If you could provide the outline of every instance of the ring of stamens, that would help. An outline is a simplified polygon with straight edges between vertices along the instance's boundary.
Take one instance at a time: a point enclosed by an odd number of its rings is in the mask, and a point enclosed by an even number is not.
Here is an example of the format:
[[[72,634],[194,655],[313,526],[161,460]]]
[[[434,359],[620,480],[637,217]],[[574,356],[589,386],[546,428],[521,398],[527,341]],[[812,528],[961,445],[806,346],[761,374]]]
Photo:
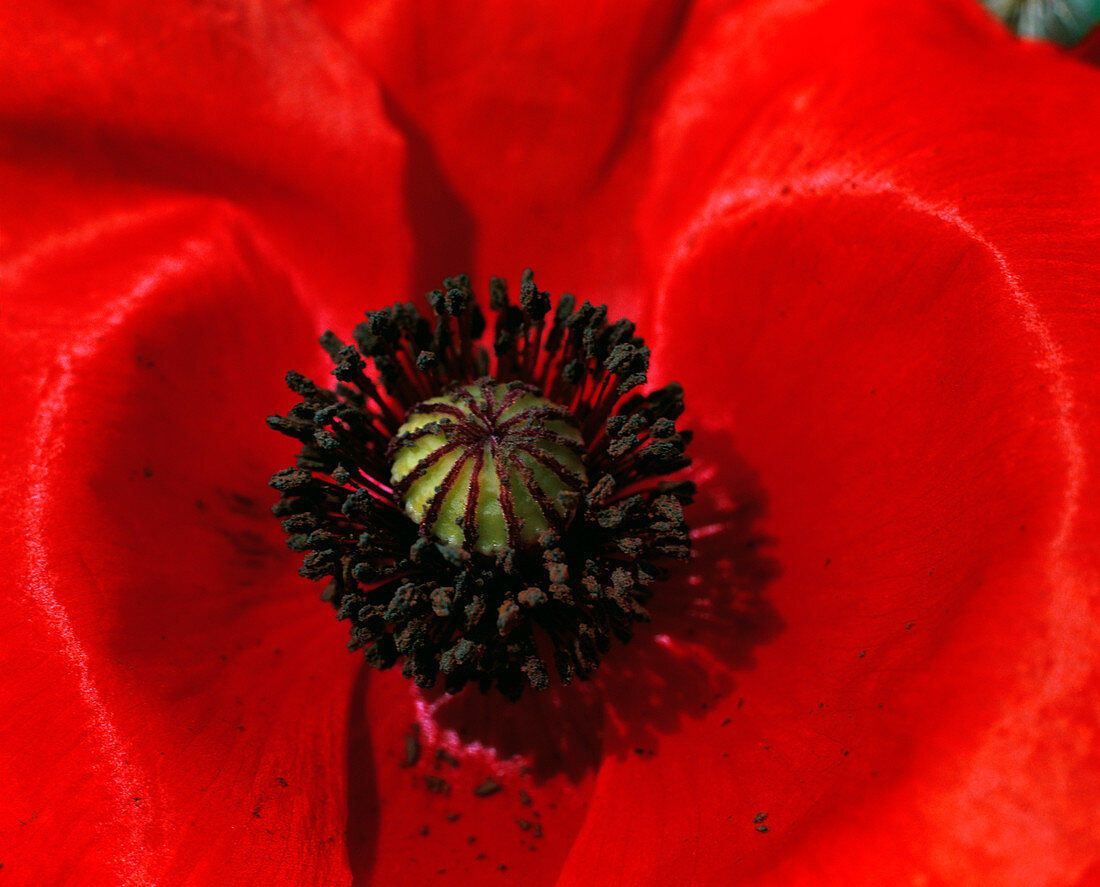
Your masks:
[[[483,314],[465,276],[444,280],[444,289],[427,294],[433,318],[409,303],[369,312],[350,346],[327,332],[320,341],[333,360],[336,385],[327,389],[292,371],[286,382],[302,399],[284,416],[268,417],[270,427],[301,442],[295,466],[276,473],[269,483],[282,494],[272,511],[282,519],[289,547],[304,554],[300,574],[329,583],[322,595],[351,626],[349,647],[362,650],[368,663],[383,670],[401,662],[403,674],[425,688],[442,678],[451,693],[472,682],[517,698],[525,686],[546,689],[554,672],[562,684],[591,675],[615,638],[627,641],[636,622],[647,620],[651,585],[666,574],[665,561],[687,558],[691,543],[683,511],[695,492],[690,481],[667,478],[691,463],[685,452],[692,435],[675,424],[684,410],[682,389],[675,382],[644,393],[650,352],[629,320],[608,321],[607,309],[563,295],[553,310],[550,294],[538,290],[528,270],[516,305],[502,280],[491,280],[489,303],[493,324]]]

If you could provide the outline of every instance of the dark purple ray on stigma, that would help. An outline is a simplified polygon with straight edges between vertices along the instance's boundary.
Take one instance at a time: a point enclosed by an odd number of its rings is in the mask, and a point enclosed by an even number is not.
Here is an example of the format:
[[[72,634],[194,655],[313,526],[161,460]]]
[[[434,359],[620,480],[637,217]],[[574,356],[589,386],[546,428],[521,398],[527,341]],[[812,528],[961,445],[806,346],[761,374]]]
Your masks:
[[[474,462],[471,472],[470,485],[468,490],[462,518],[463,546],[467,551],[472,551],[476,540],[477,512],[481,489],[481,478],[485,461],[485,444],[474,451]]]
[[[478,416],[489,425],[492,426],[495,418],[495,384],[490,378],[486,377],[479,380],[478,386],[483,398],[483,404],[477,404],[474,409]]]
[[[505,431],[518,424],[529,423],[536,419],[558,420],[572,422],[572,415],[566,408],[558,406],[532,405],[514,414],[496,426],[498,430]]]
[[[402,497],[414,483],[422,478],[432,466],[442,458],[459,449],[463,444],[462,440],[452,439],[417,462],[411,470],[394,485],[394,490]]]
[[[419,403],[410,410],[411,415],[430,415],[439,414],[452,417],[461,421],[467,418],[468,413],[453,405],[442,403]]]
[[[500,457],[500,446],[498,442],[490,439],[490,459],[497,477],[499,486],[498,496],[505,522],[509,547],[515,549],[519,547],[520,542],[521,530],[515,508],[510,483],[510,475],[503,461]]]
[[[560,532],[564,527],[564,517],[559,510],[553,506],[541,485],[536,480],[532,468],[521,459],[517,451],[513,447],[508,454],[507,460],[513,467],[513,472],[517,472],[522,481],[524,488],[531,497],[549,525]]]
[[[438,519],[443,502],[453,488],[454,484],[462,469],[473,456],[473,452],[467,448],[455,461],[427,505],[424,516],[420,524],[420,531],[422,535],[429,535]]]
[[[515,445],[517,449],[529,454],[543,466],[552,472],[570,489],[579,490],[584,486],[585,479],[567,468],[557,459],[551,456],[535,445],[525,442],[520,442]]]
[[[495,410],[490,410],[492,421],[497,427],[503,429],[509,424],[510,420],[503,423],[499,420],[504,411],[525,395],[534,393],[530,387],[525,387],[517,386],[509,389]]]

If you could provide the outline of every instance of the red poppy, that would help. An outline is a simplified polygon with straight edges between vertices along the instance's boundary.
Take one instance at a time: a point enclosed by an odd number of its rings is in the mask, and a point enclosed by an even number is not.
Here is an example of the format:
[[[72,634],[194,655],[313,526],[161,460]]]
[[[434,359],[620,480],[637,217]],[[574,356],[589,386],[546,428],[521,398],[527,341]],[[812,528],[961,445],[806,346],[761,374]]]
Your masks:
[[[217,3],[10,4],[2,13],[4,475],[0,861],[11,884],[675,883],[1084,885],[1100,881],[1098,726],[1097,298],[1100,294],[1100,72],[1051,46],[1018,42],[973,3],[754,3],[410,4],[335,2],[312,4]],[[292,402],[281,381],[289,367],[325,376],[316,335],[464,269],[479,283],[532,265],[552,291],[570,290],[636,319],[654,349],[655,381],[683,381],[696,442],[695,560],[658,589],[652,627],[612,654],[594,682],[511,704],[489,696],[418,697],[396,672],[369,675],[283,545],[265,479],[293,450],[262,423]]]

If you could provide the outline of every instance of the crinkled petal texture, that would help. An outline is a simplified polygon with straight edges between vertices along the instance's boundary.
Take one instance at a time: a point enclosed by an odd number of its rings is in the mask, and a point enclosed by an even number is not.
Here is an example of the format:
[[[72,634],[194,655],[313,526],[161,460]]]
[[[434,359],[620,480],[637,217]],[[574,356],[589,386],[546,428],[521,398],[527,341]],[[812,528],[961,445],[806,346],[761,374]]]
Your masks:
[[[0,811],[4,873],[20,884],[326,884],[347,882],[347,711],[355,670],[341,632],[295,572],[270,513],[266,478],[289,454],[263,426],[263,415],[287,408],[283,377],[289,366],[318,370],[315,341],[322,324],[351,316],[377,290],[404,289],[410,251],[401,200],[403,142],[382,113],[377,88],[304,10],[179,5],[83,7],[78,17],[61,4],[4,9],[3,272],[3,344],[6,463],[3,484],[3,698]]]
[[[56,4],[3,12],[3,351],[8,452],[0,543],[5,565],[0,776],[4,874],[31,884],[662,883],[1088,885],[1100,879],[1098,727],[1098,310],[1100,288],[1100,71],[1049,47],[1021,42],[963,0],[887,9],[871,0],[827,3],[585,3],[566,9],[483,2],[474,13],[443,4],[94,4],[77,16]],[[685,383],[696,440],[696,558],[657,590],[653,627],[613,653],[593,683],[521,702],[415,695],[397,673],[365,675],[280,541],[263,481],[291,455],[261,421],[290,403],[280,381],[288,367],[324,375],[311,342],[325,324],[345,333],[359,315],[457,270],[515,275],[530,263],[542,283],[636,314],[655,354],[655,376]]]

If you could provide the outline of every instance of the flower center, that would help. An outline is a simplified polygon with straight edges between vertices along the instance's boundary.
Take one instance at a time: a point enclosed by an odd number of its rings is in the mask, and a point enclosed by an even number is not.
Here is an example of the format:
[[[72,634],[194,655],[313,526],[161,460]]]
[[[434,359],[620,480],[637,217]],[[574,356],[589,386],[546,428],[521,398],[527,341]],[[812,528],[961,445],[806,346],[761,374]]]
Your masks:
[[[441,678],[452,693],[472,682],[516,698],[526,685],[545,690],[554,671],[563,685],[593,672],[615,638],[629,640],[635,622],[649,619],[645,605],[668,560],[688,557],[690,541],[682,509],[695,493],[691,482],[666,478],[691,463],[684,452],[692,436],[675,425],[683,410],[683,391],[676,383],[644,393],[650,353],[629,320],[609,321],[607,310],[563,295],[553,313],[550,294],[538,291],[528,271],[514,304],[502,280],[492,279],[489,306],[496,319],[491,328],[463,275],[427,295],[434,319],[408,303],[369,313],[349,346],[327,332],[320,341],[332,358],[337,383],[331,390],[291,371],[286,382],[303,399],[285,415],[269,417],[270,426],[302,443],[296,464],[270,479],[282,497],[272,510],[282,518],[290,548],[305,553],[300,571],[307,578],[329,580],[323,595],[351,625],[351,644],[379,669],[402,663],[402,673],[427,688]]]
[[[546,530],[562,533],[575,513],[581,493],[587,485],[582,436],[565,408],[535,394],[536,389],[521,383],[499,384],[489,377],[415,405],[391,444],[391,481],[408,515],[419,524],[421,534],[486,555],[534,544]]]

